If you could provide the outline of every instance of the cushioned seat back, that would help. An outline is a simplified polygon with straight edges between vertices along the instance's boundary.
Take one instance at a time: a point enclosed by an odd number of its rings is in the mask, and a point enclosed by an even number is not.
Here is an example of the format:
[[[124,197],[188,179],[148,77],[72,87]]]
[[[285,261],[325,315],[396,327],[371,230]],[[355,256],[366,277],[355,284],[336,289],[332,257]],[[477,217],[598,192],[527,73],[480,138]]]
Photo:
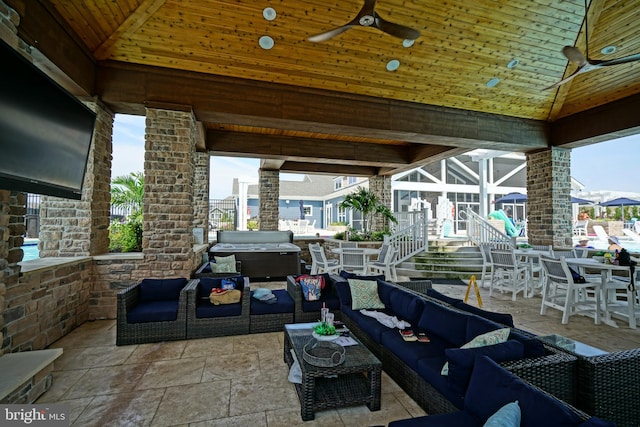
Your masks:
[[[232,276],[234,277],[222,278],[213,278],[205,277],[200,279],[197,288],[197,297],[203,299],[208,299],[212,289],[215,288],[223,288],[223,283],[227,283],[231,282],[235,285],[235,289],[242,291],[244,289],[245,277],[243,276]]]
[[[391,292],[389,297],[390,301],[390,307],[388,307],[399,319],[408,321],[412,326],[417,325],[423,311],[425,303],[423,299],[418,296],[403,290],[398,289],[394,292]]]
[[[186,278],[173,278],[169,279],[143,279],[140,284],[140,302],[167,301],[178,300],[181,291],[188,282]]]
[[[452,310],[438,303],[426,301],[424,307],[422,315],[418,322],[418,328],[432,334],[435,334],[458,347],[462,346],[468,341],[466,337],[468,315],[464,313]]]

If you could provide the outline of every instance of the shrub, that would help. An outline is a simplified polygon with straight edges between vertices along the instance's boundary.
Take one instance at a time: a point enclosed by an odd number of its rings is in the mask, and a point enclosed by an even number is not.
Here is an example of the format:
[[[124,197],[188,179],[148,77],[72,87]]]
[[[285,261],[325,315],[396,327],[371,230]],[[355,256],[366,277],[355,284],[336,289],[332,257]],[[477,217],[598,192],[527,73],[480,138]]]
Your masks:
[[[110,239],[109,252],[138,252],[142,251],[142,215],[135,217],[129,217],[123,222],[113,221],[109,228],[109,237]]]

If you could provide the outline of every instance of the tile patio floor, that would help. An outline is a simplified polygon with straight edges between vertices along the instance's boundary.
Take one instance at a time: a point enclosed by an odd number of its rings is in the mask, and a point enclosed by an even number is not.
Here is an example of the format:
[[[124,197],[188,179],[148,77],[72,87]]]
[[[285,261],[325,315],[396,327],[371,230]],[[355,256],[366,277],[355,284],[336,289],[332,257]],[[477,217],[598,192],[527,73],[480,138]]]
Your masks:
[[[283,332],[115,347],[116,325],[113,319],[86,323],[52,345],[64,348],[64,353],[55,363],[53,387],[35,403],[65,403],[70,405],[72,426],[252,426],[355,426],[384,425],[393,420],[423,415],[423,411],[387,375],[383,374],[381,411],[371,412],[364,406],[318,412],[314,421],[301,422],[299,402],[293,387],[287,380],[288,369],[283,361]],[[632,330],[621,321],[618,328],[605,325],[593,325],[593,319],[579,316],[572,317],[568,325],[560,325],[560,311],[550,310],[546,316],[539,316],[540,297],[511,301],[510,296],[498,294],[489,298],[487,289],[481,289],[485,309],[496,311],[511,312],[517,327],[539,334],[557,333],[608,351],[613,351],[640,347],[640,329]],[[467,287],[434,285],[441,292],[462,298]],[[251,286],[284,287],[284,281]],[[477,305],[472,291],[469,303]]]

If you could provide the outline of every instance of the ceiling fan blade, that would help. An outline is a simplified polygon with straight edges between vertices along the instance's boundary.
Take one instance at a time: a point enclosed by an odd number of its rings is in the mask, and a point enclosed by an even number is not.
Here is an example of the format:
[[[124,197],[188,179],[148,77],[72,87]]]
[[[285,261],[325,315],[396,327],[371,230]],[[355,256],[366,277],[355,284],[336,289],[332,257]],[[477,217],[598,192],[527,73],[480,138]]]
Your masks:
[[[402,25],[387,21],[382,18],[376,14],[375,26],[382,31],[393,36],[403,39],[412,40],[416,40],[420,35],[419,31]]]
[[[565,46],[562,50],[563,55],[571,62],[575,63],[581,66],[587,63],[587,60],[579,49],[575,47],[571,46]]]
[[[640,53],[636,53],[638,54],[629,55],[621,58],[608,60],[600,62],[599,65],[602,66],[608,66],[640,61]]]
[[[576,69],[573,73],[562,80],[554,84],[543,89],[544,90],[554,88],[563,84],[571,80],[578,75],[584,73],[600,68],[603,65],[599,64],[595,64],[587,62]]]
[[[326,41],[346,31],[354,26],[350,23],[340,27],[338,27],[329,31],[318,34],[312,36],[307,39],[312,42],[321,42]]]

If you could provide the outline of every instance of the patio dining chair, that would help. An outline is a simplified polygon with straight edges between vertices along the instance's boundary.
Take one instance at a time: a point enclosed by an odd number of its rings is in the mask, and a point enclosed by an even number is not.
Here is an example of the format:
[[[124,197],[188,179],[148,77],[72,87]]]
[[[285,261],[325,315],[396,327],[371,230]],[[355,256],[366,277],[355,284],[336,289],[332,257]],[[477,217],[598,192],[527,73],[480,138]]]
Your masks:
[[[491,255],[491,249],[495,246],[490,243],[481,243],[479,246],[483,261],[481,277],[481,286],[486,288],[485,281],[486,277],[490,271],[491,275],[489,283],[493,280],[493,271]]]
[[[389,280],[394,282],[398,281],[396,269],[396,265],[398,254],[396,249],[387,245],[384,249],[384,256],[379,256],[378,259],[372,262],[368,263],[368,272],[371,274],[384,274],[386,280]]]
[[[545,315],[548,307],[562,311],[562,324],[567,324],[570,316],[577,314],[587,314],[593,316],[596,324],[600,324],[601,282],[591,281],[586,281],[586,283],[576,283],[567,265],[564,257],[557,259],[543,256],[540,260],[545,271],[545,281],[543,287],[541,309],[540,314]]]
[[[517,262],[515,254],[513,250],[495,249],[490,249],[493,269],[489,295],[491,296],[495,288],[503,292],[508,291],[512,292],[512,300],[515,301],[517,293],[522,291],[524,296],[527,296],[529,285],[529,271],[527,266]]]
[[[365,253],[364,249],[358,248],[342,248],[340,252],[340,269],[345,271],[363,275],[366,274],[368,269],[367,264],[367,256]]]
[[[338,272],[340,265],[338,260],[328,260],[324,251],[324,248],[318,243],[312,243],[308,245],[310,254],[312,259],[312,264],[310,274],[315,275],[315,274],[324,273]]]
[[[619,318],[628,322],[629,328],[635,329],[640,319],[640,270],[634,271],[635,277],[635,284],[631,286],[629,276],[618,276],[610,275],[606,281],[603,291],[604,312],[608,319],[611,317]]]

